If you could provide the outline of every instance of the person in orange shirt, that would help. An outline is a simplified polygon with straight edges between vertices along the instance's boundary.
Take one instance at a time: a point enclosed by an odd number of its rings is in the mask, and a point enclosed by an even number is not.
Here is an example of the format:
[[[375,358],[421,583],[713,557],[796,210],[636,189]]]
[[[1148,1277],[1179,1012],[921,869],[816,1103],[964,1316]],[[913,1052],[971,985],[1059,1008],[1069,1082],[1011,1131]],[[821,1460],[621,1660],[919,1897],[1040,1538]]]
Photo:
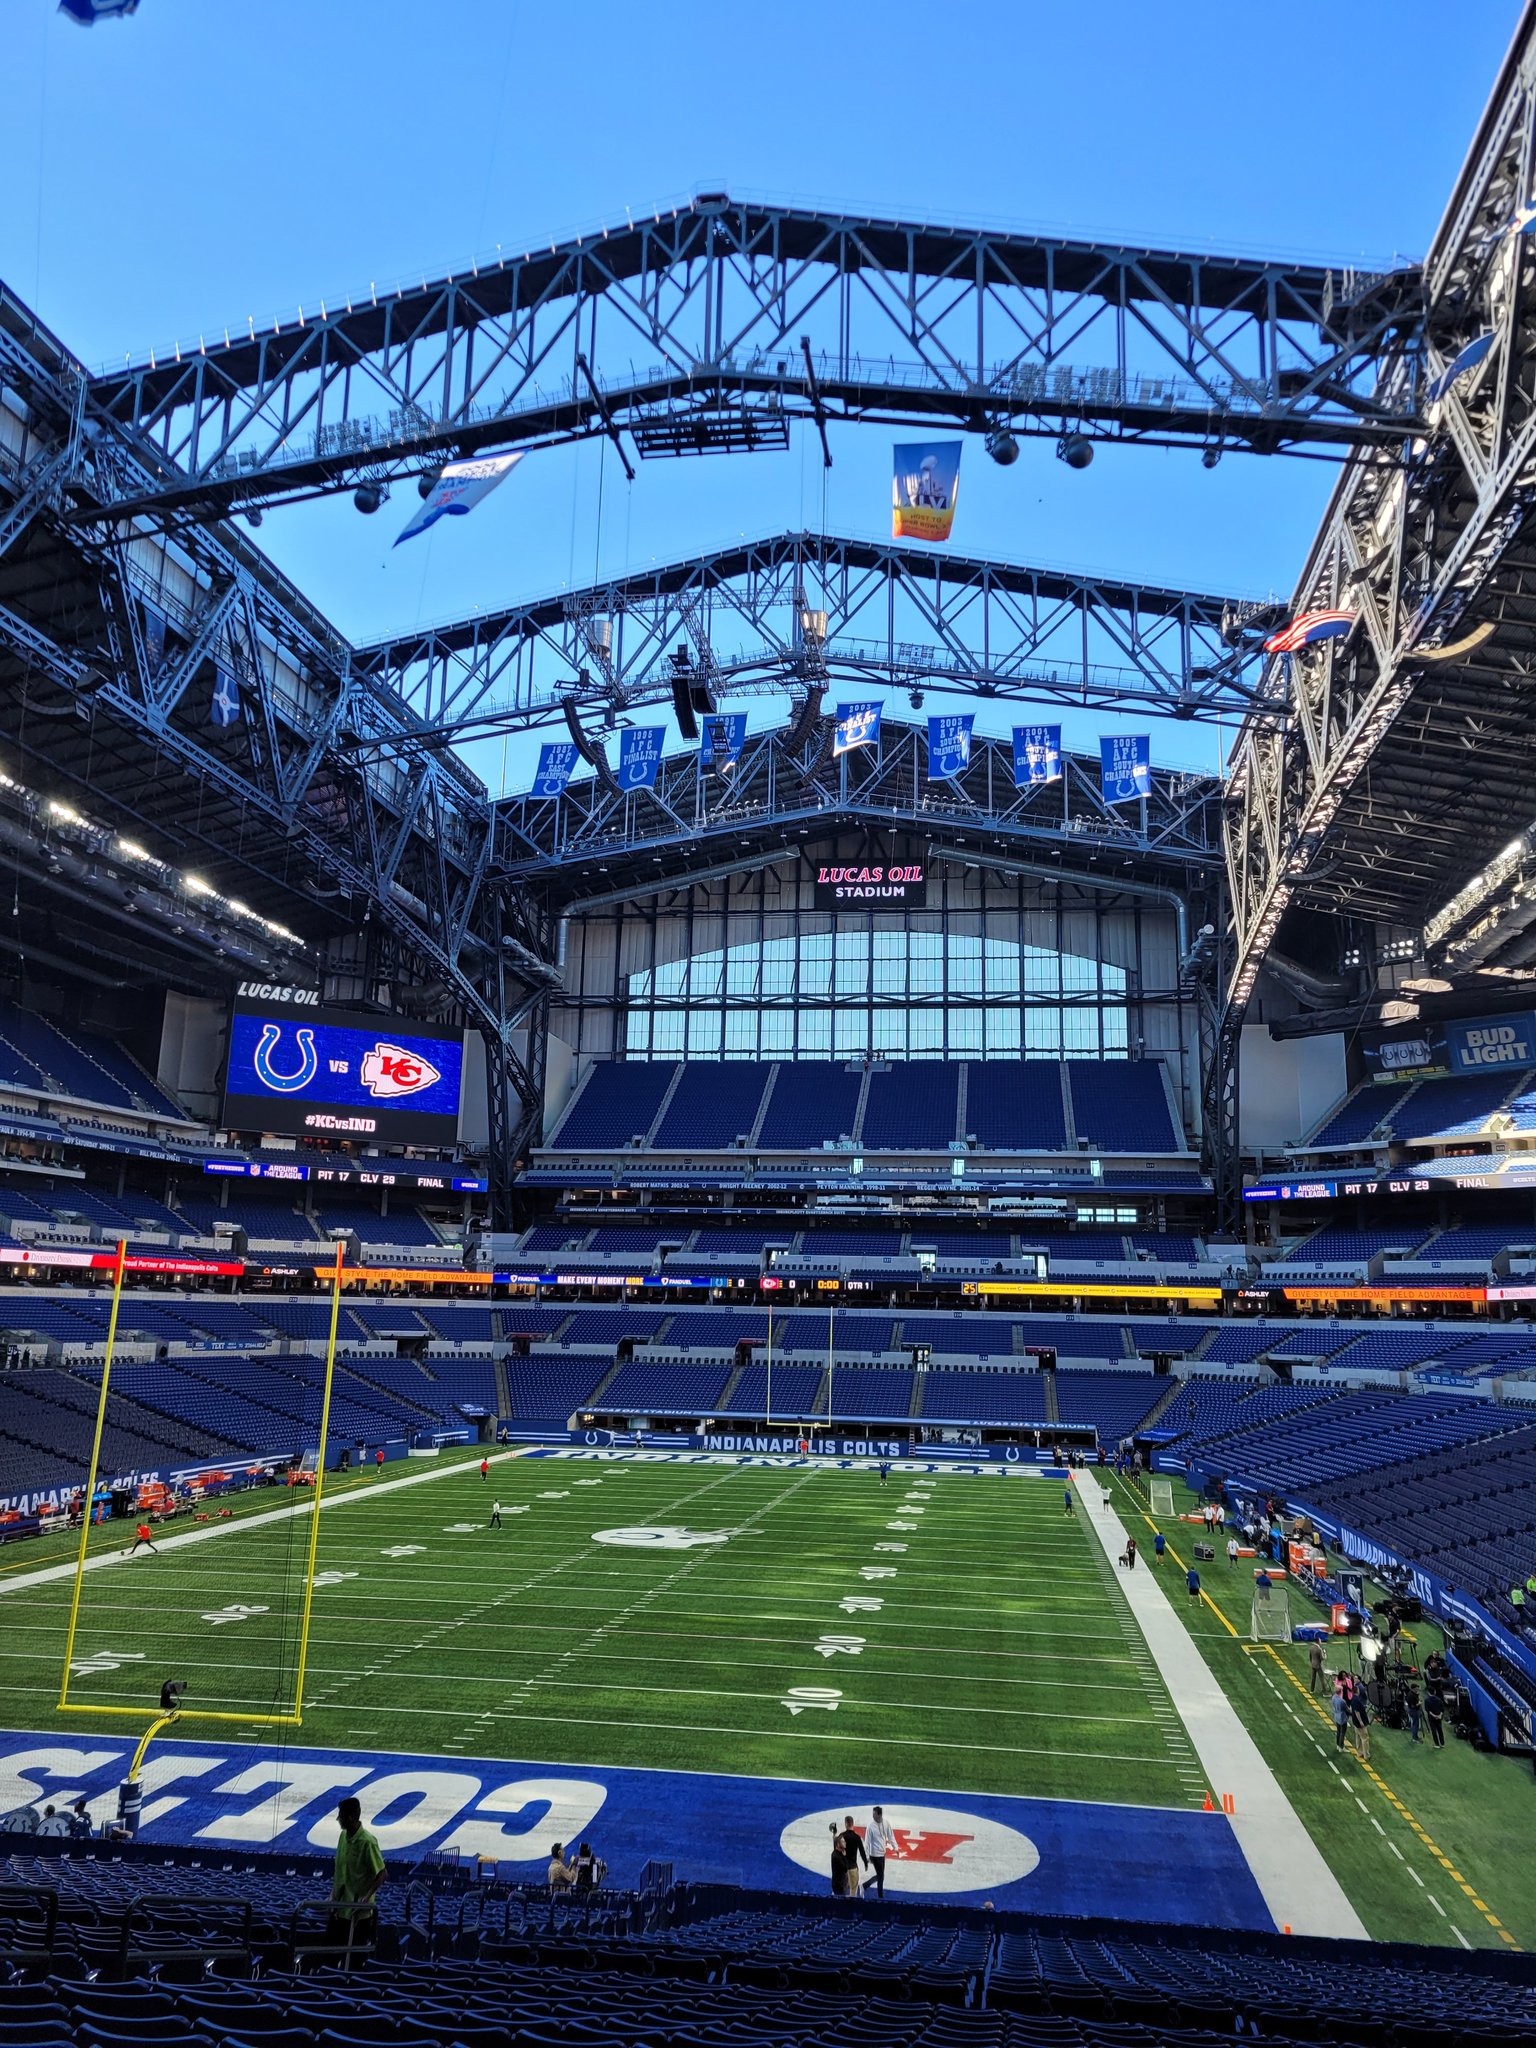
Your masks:
[[[141,1546],[147,1547],[152,1554],[158,1555],[158,1551],[152,1540],[151,1529],[148,1522],[142,1522],[136,1525],[135,1541],[124,1554],[134,1555]]]

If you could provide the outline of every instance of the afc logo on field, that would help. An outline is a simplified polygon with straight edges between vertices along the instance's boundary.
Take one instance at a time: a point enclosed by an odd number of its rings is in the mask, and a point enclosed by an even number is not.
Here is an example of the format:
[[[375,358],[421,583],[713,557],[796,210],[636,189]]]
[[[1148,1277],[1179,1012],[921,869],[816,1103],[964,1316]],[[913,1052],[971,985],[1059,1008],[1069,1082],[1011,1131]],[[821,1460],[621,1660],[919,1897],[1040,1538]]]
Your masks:
[[[886,1867],[886,1886],[890,1891],[920,1894],[960,1893],[1001,1888],[1028,1876],[1040,1865],[1040,1851],[1021,1830],[983,1816],[959,1810],[904,1804],[886,1811],[896,1841]],[[782,1829],[780,1849],[795,1864],[824,1878],[828,1874],[832,1833],[842,1827],[847,1805],[806,1814]],[[856,1824],[861,1835],[865,1829],[855,1804]]]

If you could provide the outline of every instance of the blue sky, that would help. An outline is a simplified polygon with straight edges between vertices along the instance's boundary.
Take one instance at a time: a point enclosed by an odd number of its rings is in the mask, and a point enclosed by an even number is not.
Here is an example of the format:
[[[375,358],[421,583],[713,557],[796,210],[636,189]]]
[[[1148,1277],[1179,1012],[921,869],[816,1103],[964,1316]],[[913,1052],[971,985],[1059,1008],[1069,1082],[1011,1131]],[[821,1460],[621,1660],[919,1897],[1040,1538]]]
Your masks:
[[[1518,0],[1354,5],[1294,0],[1283,10],[1203,0],[1084,0],[1070,9],[1029,0],[972,0],[962,18],[911,0],[782,0],[768,12],[680,2],[651,12],[602,0],[568,11],[493,0],[144,0],[132,20],[78,30],[46,0],[0,0],[7,68],[7,200],[0,212],[0,275],[91,365],[404,276],[432,275],[500,244],[519,248],[705,188],[963,222],[975,219],[1136,240],[1376,263],[1425,249],[1519,14]],[[414,493],[364,521],[346,498],[268,516],[260,541],[346,632],[358,640],[760,534],[798,526],[872,534],[888,529],[890,433],[842,429],[825,489],[814,437],[798,428],[788,455],[642,463],[632,488],[598,446],[542,452],[476,514],[391,553]],[[1206,473],[1192,454],[1104,448],[1089,472],[1071,473],[1038,441],[1005,473],[969,443],[956,544],[968,552],[1080,566],[1213,591],[1287,592],[1326,498],[1332,471],[1312,463],[1230,458]],[[1210,768],[1221,737],[1201,728],[1161,729],[1158,758]],[[488,781],[526,788],[528,747],[476,749]],[[1069,723],[1069,743],[1117,722]],[[751,699],[753,729],[775,713]]]

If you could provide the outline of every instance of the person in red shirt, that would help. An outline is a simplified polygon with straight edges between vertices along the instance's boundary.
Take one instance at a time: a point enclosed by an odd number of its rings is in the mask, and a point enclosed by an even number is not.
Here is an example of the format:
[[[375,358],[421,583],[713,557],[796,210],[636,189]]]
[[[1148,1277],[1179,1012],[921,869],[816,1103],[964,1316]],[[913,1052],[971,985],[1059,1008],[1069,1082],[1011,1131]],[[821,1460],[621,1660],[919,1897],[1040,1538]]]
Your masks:
[[[483,1457],[480,1464],[480,1476],[483,1482],[488,1479],[488,1460]]]
[[[136,1534],[134,1543],[125,1554],[134,1555],[141,1546],[147,1547],[152,1554],[158,1555],[158,1551],[152,1540],[151,1529],[148,1522],[142,1522],[136,1525]]]
[[[385,1455],[382,1448],[377,1448],[375,1455],[375,1462],[376,1474],[382,1477],[382,1472],[385,1461]]]

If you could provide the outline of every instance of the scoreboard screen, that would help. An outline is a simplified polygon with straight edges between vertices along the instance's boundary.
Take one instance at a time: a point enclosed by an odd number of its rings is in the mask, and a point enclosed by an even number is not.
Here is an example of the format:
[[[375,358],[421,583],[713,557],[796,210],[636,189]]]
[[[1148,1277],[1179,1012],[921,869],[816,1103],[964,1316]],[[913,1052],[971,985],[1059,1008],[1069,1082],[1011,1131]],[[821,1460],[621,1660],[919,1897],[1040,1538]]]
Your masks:
[[[226,1127],[298,1136],[375,1139],[451,1146],[457,1139],[464,1059],[463,1035],[460,1029],[318,1007],[310,1003],[238,996],[231,1014],[223,1115]]]
[[[919,859],[893,863],[819,863],[816,868],[813,903],[816,910],[926,907],[927,861]]]

